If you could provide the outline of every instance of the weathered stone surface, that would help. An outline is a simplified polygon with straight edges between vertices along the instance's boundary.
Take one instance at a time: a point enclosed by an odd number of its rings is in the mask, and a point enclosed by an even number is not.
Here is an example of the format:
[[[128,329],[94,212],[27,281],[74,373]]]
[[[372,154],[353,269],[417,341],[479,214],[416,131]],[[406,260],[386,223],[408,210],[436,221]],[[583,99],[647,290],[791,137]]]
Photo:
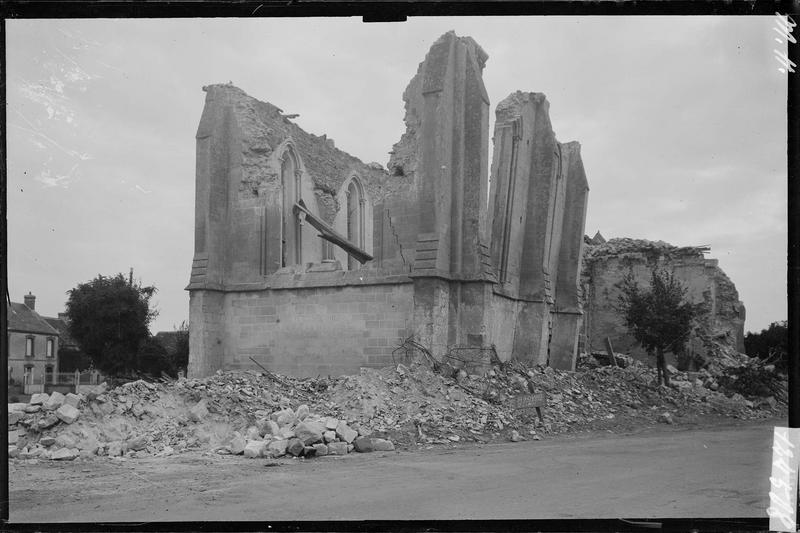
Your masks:
[[[18,457],[21,459],[30,459],[34,458],[39,457],[43,450],[44,449],[38,448],[27,448],[20,451]]]
[[[294,412],[290,410],[286,410],[278,414],[276,421],[278,425],[282,427],[287,426],[293,426],[297,422],[297,418]]]
[[[60,448],[52,453],[51,460],[59,460],[70,461],[75,459],[80,456],[80,451],[76,448]]]
[[[20,449],[19,449],[15,446],[8,445],[8,457],[11,458],[16,458],[18,457],[20,453]]]
[[[272,420],[277,422],[281,415],[291,413],[293,416],[295,412],[290,409],[281,409],[283,410],[276,411],[270,414],[269,418]]]
[[[55,414],[49,414],[39,420],[37,425],[39,429],[46,429],[51,427],[55,425],[59,422],[59,417]]]
[[[371,437],[357,437],[353,442],[354,450],[361,453],[366,453],[374,451]]]
[[[296,412],[295,415],[297,419],[301,421],[305,419],[308,415],[310,411],[308,405],[303,404],[298,407]]]
[[[45,447],[48,447],[56,443],[57,439],[51,436],[44,436],[39,439],[39,444]]]
[[[208,414],[207,403],[205,399],[203,399],[190,409],[189,417],[192,422],[198,422],[204,419]]]
[[[39,405],[29,405],[25,407],[25,412],[28,413],[36,413],[41,411],[43,406]]]
[[[9,411],[7,417],[8,415],[8,425],[14,425],[18,423],[23,417],[25,415],[21,412],[17,411]]]
[[[111,457],[115,457],[120,456],[125,452],[122,441],[113,441],[107,444],[107,455]]]
[[[92,455],[96,454],[100,447],[100,443],[92,435],[87,438],[83,439],[79,441],[76,447],[81,451],[82,455],[84,451],[88,452]]]
[[[271,456],[275,458],[280,457],[286,454],[289,444],[288,440],[280,439],[282,440],[276,440],[270,441],[267,447],[267,451]]]
[[[348,443],[344,442],[331,442],[327,444],[328,450],[328,455],[346,455],[348,452]]]
[[[304,442],[297,438],[293,438],[288,440],[287,447],[287,453],[294,456],[299,456],[303,453],[304,447]]]
[[[329,454],[328,446],[322,443],[318,443],[313,445],[313,447],[315,451],[315,455],[318,456],[324,456]]]
[[[307,447],[321,441],[323,437],[320,425],[314,422],[301,422],[296,425],[294,429],[296,437],[302,441]]]
[[[280,427],[275,421],[268,419],[261,419],[258,423],[258,427],[259,433],[262,437],[271,435],[276,436],[280,435]]]
[[[245,436],[247,440],[260,440],[261,434],[259,430],[256,426],[250,426],[247,430]]]
[[[57,391],[53,391],[47,401],[43,402],[42,408],[49,411],[53,411],[57,409],[62,406],[65,400],[65,396]]]
[[[327,430],[331,430],[335,431],[338,426],[340,422],[337,418],[328,417],[325,423],[325,427]]]
[[[252,440],[247,442],[243,452],[245,457],[252,458],[263,456],[267,445],[266,441],[256,440]]]
[[[374,451],[394,451],[396,446],[390,441],[385,439],[379,438],[371,438],[371,443]]]
[[[28,404],[20,402],[15,402],[17,403],[9,403],[8,406],[8,413],[15,412],[24,412],[26,407],[28,406]]]
[[[96,399],[102,395],[107,391],[108,384],[104,382],[96,386],[87,393],[86,396],[87,401],[92,401]]]
[[[352,443],[355,438],[358,437],[358,432],[348,426],[344,421],[340,421],[336,429],[336,433],[339,438],[343,441],[349,444]]]
[[[82,401],[82,397],[73,393],[69,393],[65,396],[64,403],[73,406],[71,407],[79,408]]]
[[[62,433],[55,438],[54,444],[59,448],[73,448],[77,446],[77,440],[71,435],[64,433]],[[44,439],[40,439],[40,444],[46,446],[48,445],[41,441]]]
[[[244,452],[247,442],[245,438],[237,434],[231,441],[229,447],[231,454],[236,455],[242,454]]]
[[[29,403],[31,405],[41,405],[45,403],[49,399],[49,395],[45,393],[36,393],[31,396]]]
[[[329,443],[335,441],[336,439],[336,432],[334,431],[328,430],[323,433],[323,439],[325,443]]]
[[[140,418],[145,414],[145,410],[140,403],[136,403],[131,409],[131,411],[135,417]]]
[[[310,459],[312,457],[316,457],[317,453],[317,449],[312,446],[304,446],[303,449],[303,457],[305,457]]]
[[[67,424],[71,424],[79,418],[80,414],[79,410],[69,405],[61,405],[56,412],[56,416],[62,421]]]
[[[147,441],[146,437],[142,436],[136,436],[127,440],[126,442],[129,450],[138,451],[145,449],[147,445]]]

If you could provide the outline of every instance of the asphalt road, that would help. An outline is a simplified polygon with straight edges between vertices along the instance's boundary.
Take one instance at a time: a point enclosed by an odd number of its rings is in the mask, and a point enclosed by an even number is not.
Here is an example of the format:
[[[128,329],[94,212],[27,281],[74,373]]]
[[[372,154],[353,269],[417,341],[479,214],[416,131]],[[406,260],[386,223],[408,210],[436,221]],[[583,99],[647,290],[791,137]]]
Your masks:
[[[764,517],[768,502],[772,424],[759,424],[686,430],[667,426],[633,435],[598,434],[537,441],[415,451],[361,454],[305,460],[287,459],[276,461],[201,454],[119,461],[106,459],[89,462],[10,464],[11,522],[164,521],[286,520],[479,519],[705,517]]]

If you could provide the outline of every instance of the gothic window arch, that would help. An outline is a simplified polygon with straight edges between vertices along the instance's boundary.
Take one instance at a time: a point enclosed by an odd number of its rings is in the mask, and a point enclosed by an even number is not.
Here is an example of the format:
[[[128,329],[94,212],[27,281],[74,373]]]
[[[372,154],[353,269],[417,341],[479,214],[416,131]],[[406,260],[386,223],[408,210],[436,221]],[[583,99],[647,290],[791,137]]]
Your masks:
[[[346,217],[347,239],[361,249],[365,249],[365,199],[362,185],[357,177],[353,176],[345,191],[346,199]],[[348,270],[352,270],[357,269],[359,264],[352,256],[348,255]]]
[[[294,215],[293,207],[301,198],[301,171],[298,158],[293,148],[290,144],[281,157],[281,179],[282,201],[281,234],[281,267],[289,265],[302,263],[302,231],[301,222],[298,217]]]

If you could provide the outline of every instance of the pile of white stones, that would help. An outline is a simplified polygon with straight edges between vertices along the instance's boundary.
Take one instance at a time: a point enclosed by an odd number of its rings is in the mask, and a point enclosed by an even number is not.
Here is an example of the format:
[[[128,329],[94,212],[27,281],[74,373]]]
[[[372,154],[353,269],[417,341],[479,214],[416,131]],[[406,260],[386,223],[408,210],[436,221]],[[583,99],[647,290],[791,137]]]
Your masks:
[[[34,444],[30,444],[27,435],[29,431],[36,433],[52,428],[60,424],[73,424],[80,417],[80,405],[86,401],[83,395],[69,393],[65,395],[55,390],[52,394],[40,393],[33,394],[28,403],[8,403],[8,410],[9,442],[8,453],[10,458],[16,458],[27,459],[42,456],[49,459],[60,460],[71,460],[79,456],[80,452],[78,448],[66,446],[59,446],[52,454],[46,449],[56,443],[57,439],[52,437],[44,437]]]
[[[362,427],[355,429],[350,427],[345,421],[330,417],[322,417],[311,414],[307,405],[300,405],[296,411],[285,409],[271,413],[268,417],[259,420],[256,425],[251,426],[243,433],[235,432],[229,442],[215,451],[220,454],[243,455],[250,458],[291,456],[308,458],[329,455],[344,455],[351,452],[391,451],[396,449],[391,441],[385,439],[370,437],[371,431]],[[203,415],[202,408],[197,415]]]

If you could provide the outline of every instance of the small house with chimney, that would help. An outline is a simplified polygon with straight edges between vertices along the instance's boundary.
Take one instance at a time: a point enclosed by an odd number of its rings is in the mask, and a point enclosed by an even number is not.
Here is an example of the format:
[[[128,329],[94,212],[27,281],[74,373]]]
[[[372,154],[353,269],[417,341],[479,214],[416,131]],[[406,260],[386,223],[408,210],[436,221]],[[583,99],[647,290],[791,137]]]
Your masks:
[[[58,355],[60,332],[35,311],[36,297],[29,292],[24,298],[24,303],[10,302],[8,310],[8,368],[9,382],[15,384],[27,383],[43,390],[45,383],[54,383],[59,371]],[[32,392],[37,392],[29,387]]]

